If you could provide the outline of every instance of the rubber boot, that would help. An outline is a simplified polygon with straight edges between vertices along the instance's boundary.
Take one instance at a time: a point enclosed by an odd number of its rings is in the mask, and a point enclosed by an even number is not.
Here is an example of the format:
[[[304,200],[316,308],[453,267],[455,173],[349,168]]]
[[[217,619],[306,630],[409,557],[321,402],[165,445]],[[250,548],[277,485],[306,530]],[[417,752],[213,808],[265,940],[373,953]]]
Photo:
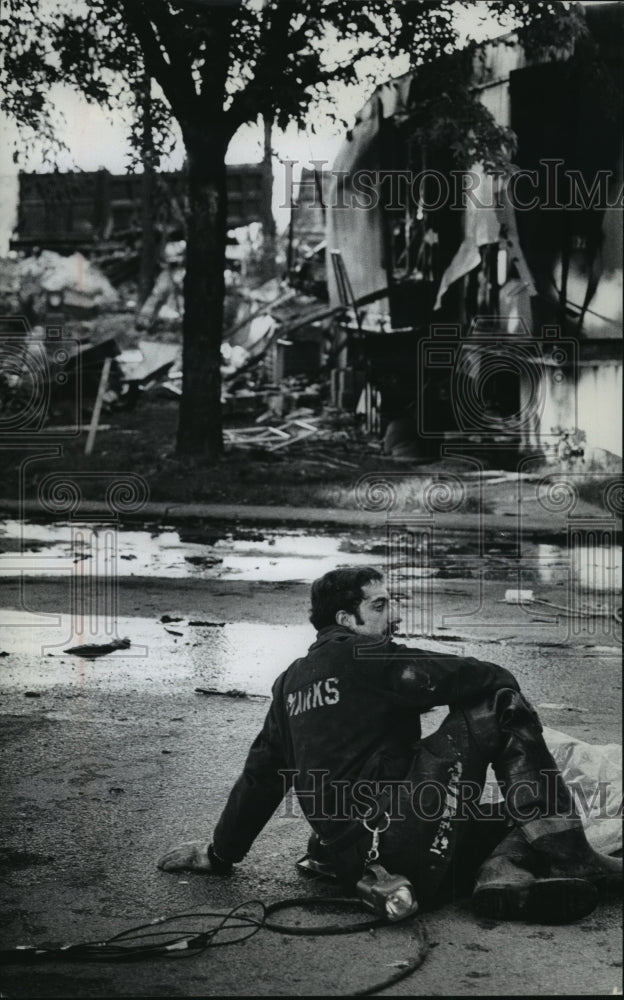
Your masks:
[[[334,880],[338,877],[331,857],[322,845],[320,837],[313,831],[309,837],[306,854],[296,862],[298,868],[306,874],[310,874]]]
[[[548,865],[549,873],[554,877],[566,877],[575,876],[592,883],[596,888],[601,896],[623,892],[623,860],[596,852],[588,842],[580,820],[570,816],[568,828],[545,834],[532,839],[531,823],[527,824],[523,831],[535,853]]]
[[[544,867],[544,873],[553,878],[578,879],[592,883],[602,894],[622,887],[622,860],[599,854],[588,844],[572,795],[543,739],[541,724],[537,715],[521,693],[512,689],[501,689],[487,701],[465,712],[471,733],[489,756],[504,795],[506,811]]]
[[[516,829],[506,837],[479,869],[472,896],[473,907],[480,916],[498,920],[521,920],[550,924],[561,924],[575,921],[591,913],[598,903],[598,892],[591,883],[580,878],[558,877],[541,878],[535,875],[539,870],[539,857],[534,854],[520,831]]]

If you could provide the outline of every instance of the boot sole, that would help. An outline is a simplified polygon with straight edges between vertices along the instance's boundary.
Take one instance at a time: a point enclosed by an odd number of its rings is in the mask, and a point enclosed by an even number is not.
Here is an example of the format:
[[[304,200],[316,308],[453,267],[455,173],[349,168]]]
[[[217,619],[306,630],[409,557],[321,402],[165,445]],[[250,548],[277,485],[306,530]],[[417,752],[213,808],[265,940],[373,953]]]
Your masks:
[[[599,898],[607,898],[614,895],[621,895],[624,889],[624,884],[623,877],[621,872],[584,872],[581,870],[576,873],[575,878],[588,882],[595,886],[598,892]],[[556,868],[550,877],[554,879],[565,879],[566,875]]]
[[[307,875],[314,875],[323,877],[331,880],[336,881],[338,876],[333,866],[328,862],[319,861],[313,858],[309,855],[305,855],[296,862],[296,867]]]
[[[509,883],[493,883],[475,890],[472,899],[475,910],[481,916],[499,920],[524,920],[537,923],[560,924],[572,922],[586,916],[594,910],[598,901],[598,893],[594,885],[584,880],[576,878],[546,878],[536,880],[527,886],[519,887]]]
[[[621,896],[624,890],[624,882],[622,877],[622,873],[607,873],[591,879],[592,883],[596,888],[600,898],[608,898],[614,896]]]

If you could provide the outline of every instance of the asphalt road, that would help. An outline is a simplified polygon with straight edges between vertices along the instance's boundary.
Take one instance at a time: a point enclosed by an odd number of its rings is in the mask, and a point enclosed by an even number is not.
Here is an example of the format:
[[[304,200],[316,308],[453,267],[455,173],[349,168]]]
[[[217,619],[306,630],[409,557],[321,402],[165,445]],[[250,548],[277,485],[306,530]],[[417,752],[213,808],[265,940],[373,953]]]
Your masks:
[[[313,636],[307,619],[308,583],[136,576],[122,579],[118,589],[120,633],[131,638],[132,648],[92,661],[65,654],[63,648],[77,640],[68,616],[75,599],[65,577],[38,578],[23,586],[9,575],[0,581],[2,628],[0,672],[3,759],[2,946],[67,944],[104,938],[163,915],[233,906],[250,899],[270,900],[335,891],[296,872],[294,862],[304,851],[308,833],[304,821],[284,806],[264,830],[245,862],[228,878],[159,872],[155,862],[166,848],[183,839],[208,836],[267,709],[264,695],[272,680]],[[349,995],[394,973],[417,952],[416,925],[405,923],[355,935],[298,937],[263,931],[245,942],[189,958],[153,958],[134,963],[56,961],[37,966],[11,965],[2,968],[2,997],[137,997],[281,995]],[[620,743],[621,674],[617,637],[588,623],[573,635],[568,622],[499,603],[510,580],[503,573],[489,581],[439,579],[430,589],[435,598],[435,646],[500,662],[513,669],[547,725],[593,743]],[[621,906],[608,902],[576,924],[558,927],[477,919],[464,899],[421,918],[431,949],[421,968],[385,995],[605,995],[622,991]],[[243,689],[259,697],[235,698],[198,694],[195,688]],[[335,922],[335,914],[292,912],[288,919]],[[161,623],[164,613],[181,621]]]

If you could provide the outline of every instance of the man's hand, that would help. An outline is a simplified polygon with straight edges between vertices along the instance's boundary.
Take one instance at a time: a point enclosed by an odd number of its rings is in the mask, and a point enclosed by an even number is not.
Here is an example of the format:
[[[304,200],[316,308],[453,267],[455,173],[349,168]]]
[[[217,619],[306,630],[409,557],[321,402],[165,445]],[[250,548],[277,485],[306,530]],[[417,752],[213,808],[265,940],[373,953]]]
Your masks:
[[[165,871],[190,870],[209,872],[214,870],[208,855],[208,841],[191,841],[182,843],[161,857],[158,863],[158,867]]]

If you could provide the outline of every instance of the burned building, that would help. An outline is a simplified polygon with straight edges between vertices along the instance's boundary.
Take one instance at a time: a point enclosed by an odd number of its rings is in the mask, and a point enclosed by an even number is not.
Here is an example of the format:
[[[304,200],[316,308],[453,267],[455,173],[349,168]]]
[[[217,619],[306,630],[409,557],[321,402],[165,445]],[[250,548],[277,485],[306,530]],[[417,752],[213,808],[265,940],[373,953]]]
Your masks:
[[[450,444],[499,446],[514,454],[555,454],[566,448],[611,461],[622,453],[619,415],[622,371],[622,6],[587,5],[588,25],[604,72],[596,73],[581,54],[561,51],[555,59],[530,61],[513,35],[482,45],[472,57],[469,86],[498,125],[513,131],[517,144],[509,169],[455,168],[452,148],[422,146],[417,126],[419,93],[427,68],[379,86],[356,119],[331,171],[332,187],[327,206],[328,285],[331,303],[359,303],[338,332],[345,344],[335,388],[339,402],[365,410],[368,426],[383,431],[393,424],[414,440],[414,454],[434,455]]]

